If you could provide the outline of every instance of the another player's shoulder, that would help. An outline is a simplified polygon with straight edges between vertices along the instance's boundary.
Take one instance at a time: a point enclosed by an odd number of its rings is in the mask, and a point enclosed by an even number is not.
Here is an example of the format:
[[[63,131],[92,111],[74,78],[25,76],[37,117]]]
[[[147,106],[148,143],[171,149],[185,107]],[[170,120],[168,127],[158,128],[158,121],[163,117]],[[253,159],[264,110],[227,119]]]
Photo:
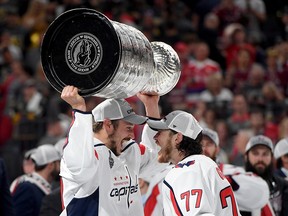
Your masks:
[[[233,164],[228,164],[220,163],[219,166],[220,170],[226,175],[242,174],[246,173],[245,172],[244,168],[239,166],[231,165]]]

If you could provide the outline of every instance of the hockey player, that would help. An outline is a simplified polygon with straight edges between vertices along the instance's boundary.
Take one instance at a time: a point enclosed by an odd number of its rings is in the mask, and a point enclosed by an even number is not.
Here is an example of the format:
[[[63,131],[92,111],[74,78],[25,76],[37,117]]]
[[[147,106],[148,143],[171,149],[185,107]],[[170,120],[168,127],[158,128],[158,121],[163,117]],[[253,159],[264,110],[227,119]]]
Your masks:
[[[142,124],[146,122],[146,117],[136,115],[128,103],[122,99],[107,99],[94,108],[92,112],[87,112],[84,98],[79,95],[77,87],[71,86],[67,86],[62,90],[61,98],[71,105],[73,109],[73,120],[71,128],[68,135],[68,144],[64,147],[61,165],[61,173],[63,184],[63,203],[65,208],[61,215],[78,216],[94,216],[98,215],[103,216],[120,215],[143,215],[143,208],[138,181],[140,174],[151,171],[157,163],[157,154],[150,149],[133,141],[134,136],[133,127],[136,124]],[[146,109],[146,114],[151,117],[160,118],[158,106],[159,96],[153,96],[142,94],[138,94]],[[93,116],[95,123],[92,131],[92,122]]]
[[[227,180],[214,161],[208,157],[202,155],[202,148],[201,144],[202,134],[202,128],[192,115],[183,111],[173,111],[160,121],[154,120],[148,120],[147,123],[153,129],[158,131],[154,138],[156,142],[162,149],[158,152],[158,162],[171,162],[176,166],[167,173],[162,186],[164,215],[190,215],[188,216],[199,215],[236,216],[240,215],[239,209],[232,188]]]

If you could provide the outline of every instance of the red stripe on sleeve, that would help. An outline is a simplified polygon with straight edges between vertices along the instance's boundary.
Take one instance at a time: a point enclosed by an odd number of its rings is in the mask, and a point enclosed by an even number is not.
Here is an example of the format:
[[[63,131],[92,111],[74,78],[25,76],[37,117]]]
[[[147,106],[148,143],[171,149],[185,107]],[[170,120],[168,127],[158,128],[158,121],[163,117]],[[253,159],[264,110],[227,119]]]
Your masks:
[[[155,207],[157,204],[157,196],[160,194],[158,184],[157,185],[156,184],[152,190],[152,193],[151,194],[147,200],[144,207],[144,214],[145,216],[149,216],[152,215],[153,212]]]
[[[176,202],[175,197],[172,191],[170,189],[170,198],[176,214],[178,216],[182,216],[182,215],[179,211],[177,204],[177,200]]]
[[[64,210],[64,206],[63,195],[63,186],[64,188],[62,180],[60,177],[60,186],[61,200],[62,210]]]
[[[95,157],[99,160],[97,151],[95,149],[94,151]]]
[[[138,145],[140,149],[141,155],[144,155],[146,150],[146,147],[142,144],[140,144]]]
[[[274,211],[272,210],[270,205],[268,204],[266,204],[261,210],[261,216],[274,216],[276,215],[272,212]]]

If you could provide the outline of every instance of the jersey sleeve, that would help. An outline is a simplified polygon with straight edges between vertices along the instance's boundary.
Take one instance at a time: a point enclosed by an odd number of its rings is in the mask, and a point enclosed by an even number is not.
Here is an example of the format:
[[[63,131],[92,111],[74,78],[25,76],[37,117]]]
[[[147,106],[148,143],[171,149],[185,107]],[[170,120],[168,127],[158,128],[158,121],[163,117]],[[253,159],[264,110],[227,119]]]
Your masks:
[[[78,111],[74,110],[72,124],[68,134],[68,143],[64,146],[63,155],[61,162],[61,170],[60,175],[65,178],[72,181],[80,184],[84,182],[88,179],[93,177],[97,171],[98,163],[99,165],[93,145],[92,113],[85,113]]]
[[[246,211],[250,211],[264,207],[269,201],[269,188],[266,182],[266,181],[252,173],[241,173],[237,174],[231,175],[231,177],[238,185],[239,186],[237,190],[233,190],[240,210]],[[246,195],[249,194],[249,196]]]

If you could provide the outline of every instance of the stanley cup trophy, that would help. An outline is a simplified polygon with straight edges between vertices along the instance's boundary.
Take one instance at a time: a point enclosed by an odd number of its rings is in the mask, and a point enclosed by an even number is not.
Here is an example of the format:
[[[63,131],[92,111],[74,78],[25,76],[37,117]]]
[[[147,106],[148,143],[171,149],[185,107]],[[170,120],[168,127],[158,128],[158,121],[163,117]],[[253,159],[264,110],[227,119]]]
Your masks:
[[[68,85],[75,85],[79,90],[79,94],[83,96],[96,96],[106,98],[127,98],[134,95],[139,92],[144,92],[148,94],[154,94],[163,95],[172,90],[179,80],[180,74],[180,61],[178,56],[171,46],[162,42],[149,42],[142,32],[130,26],[110,20],[105,16],[97,11],[90,9],[80,8],[65,12],[59,16],[51,23],[44,36],[41,48],[41,60],[44,73],[48,81],[57,91],[61,92],[64,87]]]

